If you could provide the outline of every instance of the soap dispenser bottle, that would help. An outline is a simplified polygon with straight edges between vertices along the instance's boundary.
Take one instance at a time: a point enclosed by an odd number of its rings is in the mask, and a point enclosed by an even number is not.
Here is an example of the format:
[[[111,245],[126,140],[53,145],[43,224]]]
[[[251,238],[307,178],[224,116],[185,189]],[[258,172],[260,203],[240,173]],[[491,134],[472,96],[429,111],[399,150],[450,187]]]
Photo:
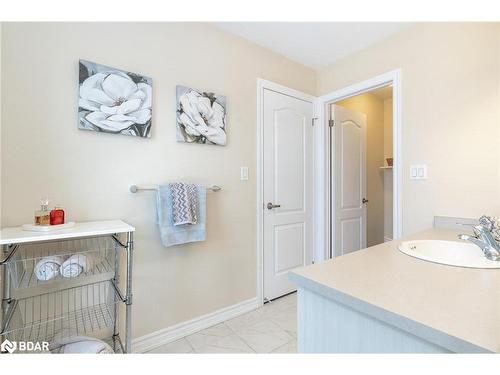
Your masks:
[[[35,212],[35,225],[50,225],[50,211],[48,210],[48,206],[49,202],[47,198],[42,198],[41,201],[41,209],[36,211]]]

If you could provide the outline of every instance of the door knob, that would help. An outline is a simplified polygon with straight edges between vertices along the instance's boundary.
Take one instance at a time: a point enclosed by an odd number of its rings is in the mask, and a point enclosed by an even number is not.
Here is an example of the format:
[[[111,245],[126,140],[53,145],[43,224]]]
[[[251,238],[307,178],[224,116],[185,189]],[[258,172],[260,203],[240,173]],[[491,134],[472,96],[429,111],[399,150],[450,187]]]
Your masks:
[[[364,204],[365,204],[369,202],[368,199],[364,198],[362,200],[363,205]]]
[[[282,207],[278,204],[274,204],[270,202],[267,205],[267,209],[270,210],[274,208],[277,208]]]

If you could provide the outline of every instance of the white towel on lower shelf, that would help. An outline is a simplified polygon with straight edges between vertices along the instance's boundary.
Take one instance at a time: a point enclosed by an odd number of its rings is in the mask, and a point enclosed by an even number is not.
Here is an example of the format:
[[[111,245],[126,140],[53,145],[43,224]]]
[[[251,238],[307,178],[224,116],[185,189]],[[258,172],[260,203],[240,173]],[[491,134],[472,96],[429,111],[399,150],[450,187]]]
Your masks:
[[[87,254],[83,253],[81,254],[75,254],[71,256],[66,260],[62,264],[60,268],[60,272],[63,277],[68,278],[73,278],[78,276],[82,273],[85,273],[92,270],[94,266],[97,257],[93,254]]]
[[[44,258],[37,262],[35,266],[35,274],[38,280],[43,281],[47,281],[57,276],[59,273],[60,268],[63,263],[65,258],[61,256],[50,256]]]
[[[63,354],[113,354],[114,352],[112,348],[106,343],[98,339],[90,337],[82,336],[74,336],[58,340],[52,343],[49,348],[52,353]]]

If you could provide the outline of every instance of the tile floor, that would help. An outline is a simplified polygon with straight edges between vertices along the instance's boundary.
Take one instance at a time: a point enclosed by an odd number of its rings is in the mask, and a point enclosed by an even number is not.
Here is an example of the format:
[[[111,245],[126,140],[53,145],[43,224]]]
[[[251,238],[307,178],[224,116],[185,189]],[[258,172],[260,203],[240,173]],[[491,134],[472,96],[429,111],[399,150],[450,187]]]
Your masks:
[[[266,304],[263,307],[196,333],[176,341],[157,348],[147,353],[296,353],[296,292]]]

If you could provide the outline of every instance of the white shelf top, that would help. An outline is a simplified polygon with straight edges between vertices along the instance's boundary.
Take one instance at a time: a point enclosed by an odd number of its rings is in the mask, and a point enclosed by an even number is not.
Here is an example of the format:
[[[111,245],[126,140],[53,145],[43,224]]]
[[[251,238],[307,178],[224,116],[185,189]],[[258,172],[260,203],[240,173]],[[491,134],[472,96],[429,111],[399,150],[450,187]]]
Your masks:
[[[106,235],[110,234],[132,232],[136,229],[121,220],[109,220],[107,221],[81,222],[70,228],[49,232],[36,232],[23,230],[22,227],[11,227],[0,229],[0,245],[13,244],[41,241],[64,239],[93,236]]]

